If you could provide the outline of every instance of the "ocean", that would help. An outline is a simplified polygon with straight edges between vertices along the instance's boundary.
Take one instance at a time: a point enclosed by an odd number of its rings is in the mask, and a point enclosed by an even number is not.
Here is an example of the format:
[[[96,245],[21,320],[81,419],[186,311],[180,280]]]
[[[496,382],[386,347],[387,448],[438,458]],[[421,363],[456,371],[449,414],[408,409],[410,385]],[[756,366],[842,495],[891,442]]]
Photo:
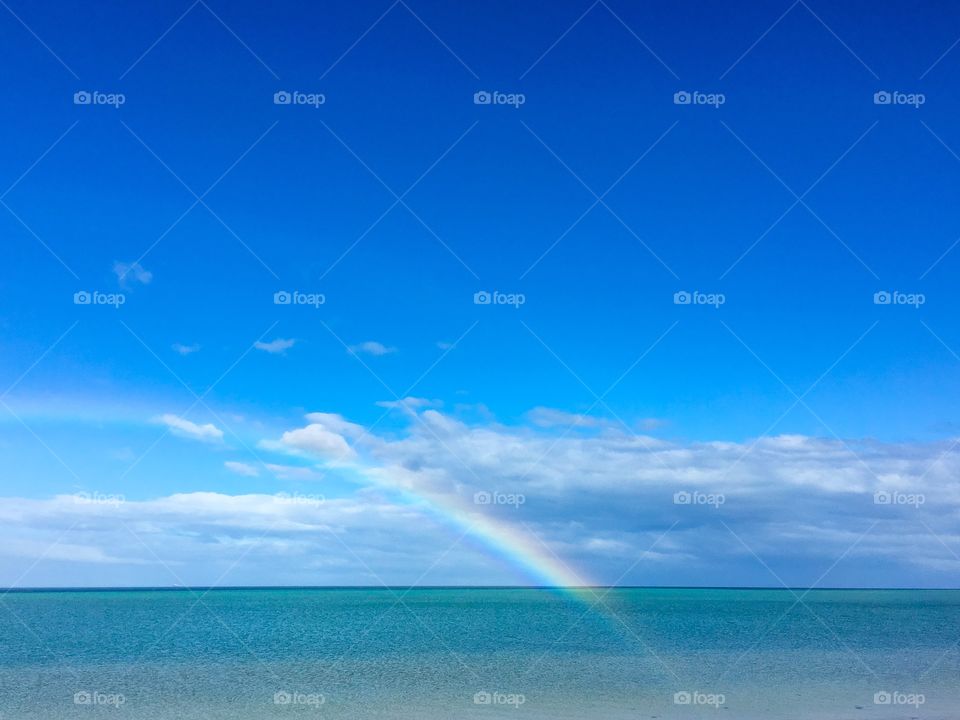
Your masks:
[[[97,718],[160,720],[207,718],[446,718],[576,719],[767,718],[960,718],[960,591],[872,590],[606,589],[569,590],[498,588],[287,589],[12,591],[0,598],[0,716],[3,720]]]

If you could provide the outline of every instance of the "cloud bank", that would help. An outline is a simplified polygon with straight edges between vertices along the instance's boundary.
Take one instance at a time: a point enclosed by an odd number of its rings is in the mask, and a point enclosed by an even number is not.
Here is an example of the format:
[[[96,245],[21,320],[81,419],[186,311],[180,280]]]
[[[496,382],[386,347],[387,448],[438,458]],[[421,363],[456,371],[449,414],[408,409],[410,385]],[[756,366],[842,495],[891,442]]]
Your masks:
[[[889,443],[784,435],[743,442],[679,442],[625,430],[620,424],[539,408],[523,424],[469,423],[427,401],[413,398],[383,403],[387,416],[368,428],[328,411],[309,413],[302,422],[258,443],[264,454],[295,455],[310,467],[230,461],[225,466],[233,473],[265,481],[297,480],[296,491],[237,495],[201,491],[122,503],[78,502],[69,495],[43,500],[8,499],[3,502],[0,573],[4,579],[75,522],[54,560],[44,560],[32,574],[40,585],[51,562],[61,577],[84,565],[98,568],[84,576],[108,584],[127,575],[162,584],[165,571],[128,532],[147,539],[168,565],[198,584],[214,582],[220,570],[237,563],[223,583],[361,584],[425,582],[435,584],[521,584],[538,582],[508,550],[491,548],[504,527],[521,547],[539,547],[586,582],[651,585],[956,586],[960,561],[960,468],[953,438],[933,443]],[[219,429],[167,415],[161,419],[175,432],[203,441],[223,440]]]

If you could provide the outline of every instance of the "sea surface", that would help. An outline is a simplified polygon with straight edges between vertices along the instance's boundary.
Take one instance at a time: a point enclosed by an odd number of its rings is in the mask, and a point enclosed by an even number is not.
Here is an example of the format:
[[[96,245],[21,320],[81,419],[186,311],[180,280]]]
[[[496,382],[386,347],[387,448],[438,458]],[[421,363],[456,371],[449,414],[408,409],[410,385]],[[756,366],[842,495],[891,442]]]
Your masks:
[[[960,591],[868,590],[556,589],[212,589],[6,592],[0,599],[0,716],[1,720],[115,719],[418,718],[604,719],[741,718],[960,718]]]

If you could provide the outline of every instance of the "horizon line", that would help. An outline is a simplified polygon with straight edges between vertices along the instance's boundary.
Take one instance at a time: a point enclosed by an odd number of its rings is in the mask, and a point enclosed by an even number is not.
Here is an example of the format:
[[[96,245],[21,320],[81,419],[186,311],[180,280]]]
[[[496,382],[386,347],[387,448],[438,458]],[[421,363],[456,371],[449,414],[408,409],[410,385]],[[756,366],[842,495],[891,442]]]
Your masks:
[[[699,585],[577,585],[573,586],[551,585],[214,585],[131,585],[127,586],[45,586],[0,588],[0,596],[11,593],[50,592],[118,592],[159,591],[272,590],[436,590],[542,590],[565,591],[604,590],[741,590],[794,592],[801,591],[960,591],[960,587],[876,586],[851,587],[762,586],[737,585],[721,586]]]

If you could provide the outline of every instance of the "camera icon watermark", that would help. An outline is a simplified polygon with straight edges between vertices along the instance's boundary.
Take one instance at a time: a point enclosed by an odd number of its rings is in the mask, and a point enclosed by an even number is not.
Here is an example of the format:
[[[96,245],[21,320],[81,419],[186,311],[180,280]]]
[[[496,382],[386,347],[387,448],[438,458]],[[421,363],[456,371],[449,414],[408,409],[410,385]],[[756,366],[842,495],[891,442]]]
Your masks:
[[[526,296],[522,293],[505,293],[495,290],[491,292],[485,291],[475,292],[473,296],[473,303],[476,305],[506,305],[518,308],[526,303]]]
[[[917,708],[924,704],[926,699],[924,694],[920,693],[909,693],[895,690],[893,691],[879,691],[874,694],[873,700],[875,705],[911,706]]]
[[[518,708],[526,702],[526,698],[524,694],[520,693],[508,693],[497,691],[480,690],[473,695],[473,705],[496,706],[506,706]]]
[[[510,506],[516,509],[525,504],[526,498],[524,494],[520,493],[506,493],[498,491],[479,491],[474,494],[473,499],[475,505],[497,505]]]
[[[274,502],[278,504],[291,505],[301,505],[318,507],[326,502],[325,496],[321,494],[309,494],[280,492],[273,495]]]
[[[309,106],[315,109],[326,103],[326,96],[322,93],[306,93],[299,91],[288,91],[282,90],[274,93],[273,98],[273,104],[278,105],[294,105]]]
[[[94,306],[111,306],[117,309],[126,302],[126,296],[122,293],[105,293],[98,291],[87,291],[84,290],[73,293],[73,302],[75,305]]]
[[[81,90],[73,93],[73,105],[101,105],[110,106],[117,109],[126,102],[126,96],[122,93],[106,93],[94,90],[92,91]]]
[[[297,290],[292,291],[280,290],[273,294],[273,304],[278,305],[310,306],[317,308],[326,303],[326,298],[324,294],[320,293],[304,293]]]
[[[891,291],[882,290],[874,293],[873,298],[873,304],[878,305],[910,306],[917,309],[926,303],[926,296],[922,293],[905,293],[897,290]]]
[[[307,693],[295,691],[279,690],[274,693],[273,699],[274,705],[283,706],[296,706],[319,707],[325,704],[326,698],[324,694],[320,693]]]
[[[682,290],[673,293],[673,303],[676,305],[700,305],[711,306],[717,309],[722,305],[726,303],[726,296],[722,293],[704,293],[696,290],[691,292]]]
[[[926,102],[926,96],[922,93],[906,93],[898,91],[876,91],[873,96],[873,103],[876,105],[902,105],[911,106],[917,109]]]
[[[718,708],[726,703],[726,696],[721,693],[707,693],[696,690],[694,691],[679,691],[674,693],[673,698],[674,705],[685,705],[706,706]]]
[[[891,491],[879,490],[874,493],[873,499],[874,505],[909,506],[917,508],[925,504],[925,495],[921,493],[906,493],[898,491]]]
[[[474,93],[472,102],[476,105],[504,105],[511,106],[517,109],[526,102],[526,96],[522,93],[505,93],[498,91],[488,91],[482,90]]]
[[[102,706],[119,708],[126,703],[126,697],[120,693],[111,693],[94,690],[82,690],[76,692],[73,697],[73,701],[75,705],[93,706]]]
[[[676,105],[698,105],[709,106],[717,109],[726,102],[726,96],[722,93],[706,93],[698,91],[676,91],[673,96],[673,103]]]
[[[121,505],[126,502],[125,496],[121,494],[110,494],[98,492],[83,492],[74,493],[73,497],[76,504],[87,505],[103,505],[116,507]]]
[[[687,505],[700,506],[704,505],[713,507],[717,509],[726,502],[725,495],[721,493],[705,493],[698,491],[688,491],[684,490],[673,493],[673,503],[676,505]]]

